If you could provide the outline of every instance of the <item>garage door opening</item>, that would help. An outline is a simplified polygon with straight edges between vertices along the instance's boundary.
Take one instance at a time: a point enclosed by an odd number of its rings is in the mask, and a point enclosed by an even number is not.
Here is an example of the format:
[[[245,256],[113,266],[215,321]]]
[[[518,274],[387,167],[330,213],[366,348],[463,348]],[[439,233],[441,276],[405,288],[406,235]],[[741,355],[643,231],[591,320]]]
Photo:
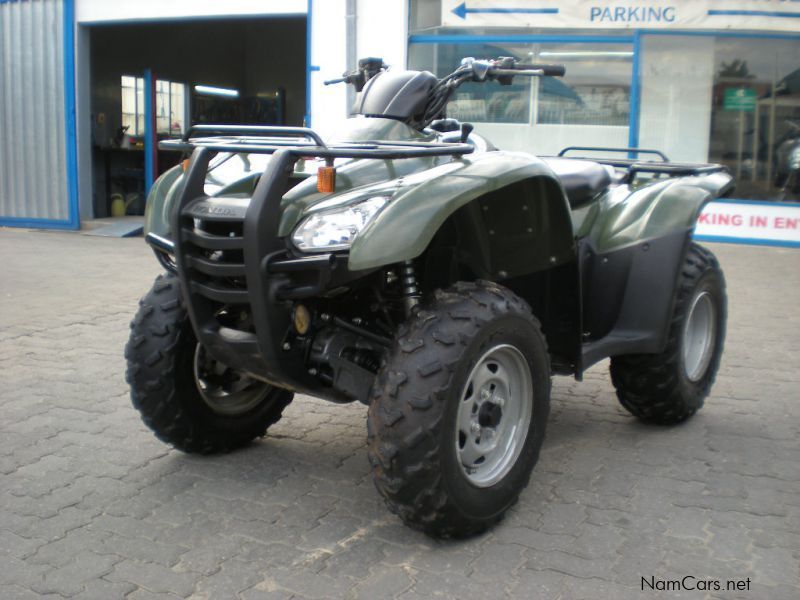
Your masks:
[[[306,21],[304,17],[291,17],[211,20],[92,26],[89,32],[91,83],[92,207],[95,218],[142,215],[145,207],[146,173],[146,132],[155,130],[154,140],[180,137],[190,125],[201,123],[231,123],[289,125],[302,125],[306,103]],[[154,178],[179,162],[182,157],[178,152],[155,151],[153,159]],[[152,104],[153,118],[150,122],[144,106]]]

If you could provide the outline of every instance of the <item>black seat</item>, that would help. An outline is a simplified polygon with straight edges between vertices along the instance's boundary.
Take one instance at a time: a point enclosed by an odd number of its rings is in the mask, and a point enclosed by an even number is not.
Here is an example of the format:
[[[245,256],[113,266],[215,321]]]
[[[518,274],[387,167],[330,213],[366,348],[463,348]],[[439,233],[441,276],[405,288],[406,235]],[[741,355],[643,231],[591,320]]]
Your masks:
[[[542,159],[554,172],[560,181],[572,208],[576,208],[592,200],[609,186],[612,180],[607,168],[600,164],[587,160],[552,157]]]

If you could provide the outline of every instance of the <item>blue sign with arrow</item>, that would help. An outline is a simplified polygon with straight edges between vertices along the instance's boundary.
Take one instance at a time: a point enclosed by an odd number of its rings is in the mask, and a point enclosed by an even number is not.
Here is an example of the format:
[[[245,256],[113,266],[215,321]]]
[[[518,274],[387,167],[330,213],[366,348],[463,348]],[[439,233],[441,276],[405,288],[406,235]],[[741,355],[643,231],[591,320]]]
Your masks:
[[[462,19],[466,19],[467,15],[471,13],[476,14],[559,14],[559,8],[503,8],[499,7],[485,8],[468,8],[465,1],[460,4],[451,11]]]

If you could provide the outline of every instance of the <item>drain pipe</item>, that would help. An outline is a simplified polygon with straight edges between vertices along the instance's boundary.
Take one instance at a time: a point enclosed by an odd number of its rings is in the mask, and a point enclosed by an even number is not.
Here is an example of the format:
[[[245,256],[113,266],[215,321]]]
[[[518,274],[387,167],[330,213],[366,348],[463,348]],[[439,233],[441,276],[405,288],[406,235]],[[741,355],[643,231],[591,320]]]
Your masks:
[[[346,64],[348,72],[355,72],[357,65],[357,0],[346,0]],[[346,85],[347,93],[346,97],[347,107],[347,116],[350,117],[350,112],[355,103],[355,91],[352,85]]]

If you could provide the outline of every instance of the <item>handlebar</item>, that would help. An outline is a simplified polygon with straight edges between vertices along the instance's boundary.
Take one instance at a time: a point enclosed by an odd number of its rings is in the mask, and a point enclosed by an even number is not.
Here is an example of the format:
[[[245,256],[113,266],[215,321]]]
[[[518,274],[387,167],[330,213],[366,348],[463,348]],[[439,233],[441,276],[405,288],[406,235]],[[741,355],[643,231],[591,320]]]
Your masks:
[[[489,80],[496,80],[502,85],[510,85],[515,76],[543,77],[548,76],[563,76],[566,71],[564,65],[542,64],[530,64],[520,63],[512,57],[501,57],[491,60],[481,59],[477,60],[471,57],[462,59],[461,66],[453,73],[441,81],[446,81],[454,78],[458,85],[466,81],[481,82]]]
[[[515,71],[540,71],[536,75],[543,76],[562,77],[566,74],[566,69],[564,65],[546,64],[517,64],[513,67]],[[520,75],[524,73],[516,73]]]
[[[459,86],[468,82],[477,82],[496,81],[501,85],[511,85],[515,76],[542,77],[550,76],[559,77],[564,76],[566,71],[564,65],[544,64],[527,64],[519,62],[516,58],[507,56],[494,59],[476,59],[472,57],[463,58],[460,65],[454,72],[439,79],[427,92],[428,97],[422,113],[407,122],[421,131],[434,120],[441,117],[448,101]],[[356,71],[343,73],[342,77],[324,81],[325,86],[340,83],[352,84],[357,92],[361,92],[368,81],[389,68],[380,58],[370,57],[360,60]]]

